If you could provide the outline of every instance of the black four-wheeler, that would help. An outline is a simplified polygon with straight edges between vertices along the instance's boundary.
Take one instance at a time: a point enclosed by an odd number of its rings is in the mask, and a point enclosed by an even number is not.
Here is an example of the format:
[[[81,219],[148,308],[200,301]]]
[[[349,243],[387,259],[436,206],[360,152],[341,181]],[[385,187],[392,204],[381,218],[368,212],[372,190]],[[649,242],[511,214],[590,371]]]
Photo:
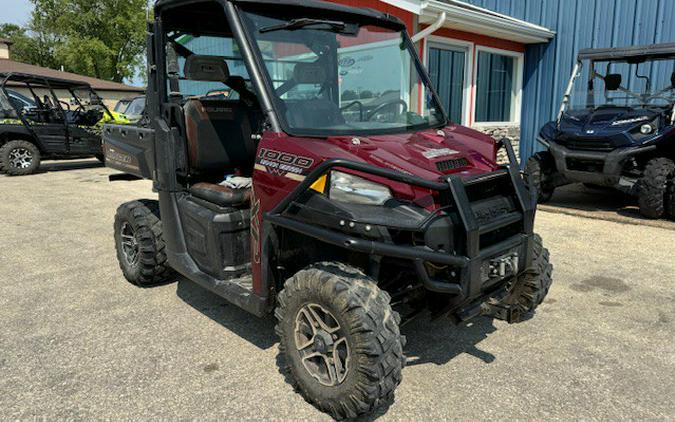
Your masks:
[[[127,180],[133,177],[152,179],[160,201],[138,200],[120,206],[114,221],[116,251],[122,271],[130,282],[143,286],[166,281],[178,273],[256,315],[276,314],[283,372],[305,399],[336,418],[354,417],[388,405],[400,380],[405,360],[399,324],[424,310],[460,322],[483,314],[516,323],[528,317],[543,300],[551,284],[552,267],[540,237],[533,233],[535,194],[514,165],[496,165],[496,152],[504,147],[515,164],[512,147],[464,127],[449,123],[401,20],[379,12],[314,1],[164,0],[157,2],[148,43],[149,82],[146,105],[151,127],[104,126],[104,149],[107,165],[125,173],[111,178]],[[342,98],[361,87],[373,92],[367,101]]]
[[[94,90],[87,83],[16,73],[0,74],[0,170],[12,176],[31,174],[38,170],[41,159],[57,159],[95,157],[102,159],[101,136],[102,124],[108,122],[129,123],[122,115],[109,111]],[[25,87],[32,96],[32,100],[8,89],[8,85]],[[56,92],[68,92],[69,101],[60,100]]]
[[[649,218],[658,218],[668,214],[675,219],[675,187],[673,180],[675,167],[675,43],[624,48],[581,50],[563,99],[558,119],[545,125],[536,139],[548,149],[535,155],[527,162],[527,171],[538,189],[540,203],[550,199],[556,187],[572,183],[582,183],[593,186],[610,187],[638,197],[641,214]]]

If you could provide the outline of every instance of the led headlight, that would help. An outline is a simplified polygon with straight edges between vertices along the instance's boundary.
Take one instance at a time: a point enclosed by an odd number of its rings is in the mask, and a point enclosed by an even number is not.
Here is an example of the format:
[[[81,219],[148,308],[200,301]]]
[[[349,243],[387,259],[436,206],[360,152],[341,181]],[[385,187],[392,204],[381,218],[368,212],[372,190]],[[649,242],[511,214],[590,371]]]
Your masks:
[[[644,135],[647,135],[651,133],[654,129],[652,125],[650,124],[645,124],[640,127],[640,133]]]
[[[393,198],[390,189],[386,186],[366,180],[360,177],[345,173],[333,171],[330,176],[330,182],[328,194],[331,200],[348,203],[372,205],[381,205]]]

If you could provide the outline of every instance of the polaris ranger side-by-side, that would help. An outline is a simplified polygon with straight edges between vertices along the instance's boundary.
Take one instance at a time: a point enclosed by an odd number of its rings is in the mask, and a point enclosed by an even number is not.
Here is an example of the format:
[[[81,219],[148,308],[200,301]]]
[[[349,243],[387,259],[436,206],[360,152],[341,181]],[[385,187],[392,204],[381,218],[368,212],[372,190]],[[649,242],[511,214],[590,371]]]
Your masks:
[[[101,134],[103,123],[130,123],[123,115],[109,111],[91,85],[82,82],[17,73],[0,74],[0,171],[12,176],[32,174],[39,169],[41,159],[58,159],[81,158],[96,156],[102,161]],[[8,89],[8,84],[26,88],[34,98],[30,99]],[[67,91],[71,101],[59,100],[56,90]]]
[[[424,310],[460,322],[483,314],[516,323],[528,317],[543,300],[551,284],[552,267],[540,237],[533,233],[535,193],[519,174],[511,145],[448,122],[403,23],[390,15],[315,1],[161,0],[156,5],[148,43],[149,83],[147,94],[148,128],[105,125],[104,146],[107,165],[124,173],[110,179],[151,178],[160,201],[139,200],[121,205],[114,220],[114,236],[120,266],[127,280],[141,286],[166,281],[176,272],[258,316],[275,312],[284,372],[298,391],[319,409],[339,419],[367,413],[391,403],[405,362],[399,324]],[[373,93],[367,101],[343,98],[345,92],[367,89]],[[514,165],[496,165],[496,153],[505,147]]]
[[[538,189],[540,203],[549,200],[556,187],[571,183],[584,183],[590,185],[611,187],[638,197],[641,214],[650,218],[659,218],[667,214],[675,218],[675,139],[675,43],[608,49],[588,49],[580,51],[556,121],[545,124],[537,140],[547,147],[546,151],[538,153],[527,162],[528,171]]]

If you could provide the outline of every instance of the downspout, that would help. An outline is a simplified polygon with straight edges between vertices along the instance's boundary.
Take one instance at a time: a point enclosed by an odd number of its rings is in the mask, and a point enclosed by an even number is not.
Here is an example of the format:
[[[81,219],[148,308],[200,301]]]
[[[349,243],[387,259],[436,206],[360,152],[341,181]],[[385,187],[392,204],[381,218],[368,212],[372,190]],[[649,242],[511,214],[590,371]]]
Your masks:
[[[443,26],[447,18],[447,12],[442,12],[434,23],[428,27],[421,31],[411,37],[412,42],[416,43],[426,38],[433,33]]]

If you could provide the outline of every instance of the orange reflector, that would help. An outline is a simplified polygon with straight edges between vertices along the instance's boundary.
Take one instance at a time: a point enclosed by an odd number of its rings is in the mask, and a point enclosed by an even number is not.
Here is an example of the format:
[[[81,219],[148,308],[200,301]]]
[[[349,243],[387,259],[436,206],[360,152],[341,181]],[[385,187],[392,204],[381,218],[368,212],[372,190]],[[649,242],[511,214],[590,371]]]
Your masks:
[[[327,180],[327,175],[323,175],[313,183],[310,187],[310,189],[314,190],[320,193],[325,193],[326,186]]]

